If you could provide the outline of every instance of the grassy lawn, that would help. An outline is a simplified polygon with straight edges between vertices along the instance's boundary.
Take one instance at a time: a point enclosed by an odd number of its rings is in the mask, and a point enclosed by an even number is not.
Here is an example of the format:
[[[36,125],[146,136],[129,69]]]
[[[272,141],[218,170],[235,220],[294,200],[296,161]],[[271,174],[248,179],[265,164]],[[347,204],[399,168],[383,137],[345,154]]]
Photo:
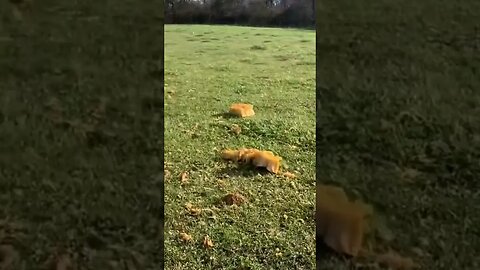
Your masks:
[[[162,236],[161,219],[162,129],[163,123],[161,90],[163,86],[161,71],[163,55],[162,19],[158,4],[139,4],[135,1],[46,1],[34,2],[22,21],[15,19],[8,1],[0,1],[0,269],[38,269],[46,263],[66,262],[68,256],[77,269],[158,269],[161,259]],[[5,266],[12,259],[13,265]]]
[[[458,1],[364,1],[357,3],[341,0],[322,4],[318,10],[319,36],[317,45],[318,77],[317,99],[319,103],[317,129],[319,182],[339,185],[374,205],[395,237],[387,244],[403,255],[412,257],[426,269],[479,269],[480,231],[480,195],[479,191],[480,155],[480,86],[479,65],[480,32],[478,27],[480,3],[474,0]],[[352,269],[355,265],[339,257],[320,254],[319,261],[320,269]]]
[[[315,269],[315,227],[313,214],[315,195],[315,31],[224,26],[165,25],[165,158],[167,175],[165,181],[165,246],[166,268],[174,270],[183,269]],[[282,157],[284,170],[296,173],[299,178],[287,179],[247,167],[239,166],[220,160],[219,153],[223,148],[253,147],[263,150],[270,150]],[[253,103],[256,115],[250,119],[231,118],[224,114],[231,104],[237,102]],[[248,202],[240,206],[222,206],[215,203],[229,192],[239,192],[247,198]],[[203,210],[199,216],[191,217],[184,208],[187,202]],[[202,244],[205,235],[209,236],[214,245],[212,249],[205,249]],[[189,242],[182,241],[179,236],[180,232],[188,233],[194,239]],[[188,172],[188,183],[182,185],[180,177],[181,172]],[[233,125],[237,125],[243,130],[238,136],[230,131]]]

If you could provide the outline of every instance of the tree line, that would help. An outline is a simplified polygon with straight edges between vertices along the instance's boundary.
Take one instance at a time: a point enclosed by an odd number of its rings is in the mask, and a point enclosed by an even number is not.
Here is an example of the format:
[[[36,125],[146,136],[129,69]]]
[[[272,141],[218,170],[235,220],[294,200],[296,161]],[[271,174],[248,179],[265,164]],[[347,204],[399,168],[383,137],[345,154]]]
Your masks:
[[[165,0],[165,23],[171,23],[180,24],[184,23],[193,24],[232,24],[262,26],[281,26],[304,27],[315,27],[315,0]]]

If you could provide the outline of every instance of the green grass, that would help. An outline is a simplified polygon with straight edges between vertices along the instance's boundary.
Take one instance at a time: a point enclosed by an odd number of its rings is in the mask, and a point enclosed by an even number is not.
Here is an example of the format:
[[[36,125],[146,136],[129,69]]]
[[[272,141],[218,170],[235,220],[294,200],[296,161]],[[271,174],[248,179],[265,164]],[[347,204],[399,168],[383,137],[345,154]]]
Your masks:
[[[478,269],[480,265],[478,254],[480,247],[480,198],[478,177],[480,172],[480,94],[478,17],[475,12],[480,8],[478,1],[401,1],[397,3],[390,1],[363,1],[357,4],[350,1],[331,1],[321,5],[318,12],[319,34],[317,46],[319,119],[317,123],[319,182],[339,185],[363,198],[374,206],[387,221],[387,225],[396,237],[388,245],[402,254],[412,257],[426,269]],[[321,254],[318,262],[321,269],[352,269],[354,265],[343,258]],[[405,175],[406,171],[415,172],[416,177]]]
[[[183,269],[315,269],[314,205],[315,191],[315,32],[302,30],[224,26],[166,25],[165,33],[165,159],[170,176],[165,179],[165,246],[166,268],[174,270]],[[248,167],[239,167],[219,159],[219,151],[225,148],[235,148],[252,147],[271,151],[283,157],[286,170],[298,172],[299,177],[293,181],[263,173]],[[231,118],[224,114],[233,102],[253,103],[256,114],[252,119]],[[246,196],[249,202],[238,207],[215,206],[215,202],[228,192],[239,192]],[[188,202],[207,210],[198,217],[190,217],[183,207]],[[203,249],[202,239],[208,234],[215,244],[212,250]],[[194,241],[184,244],[179,237],[180,231],[192,235]],[[181,186],[179,175],[184,171],[189,172],[189,184]],[[238,137],[229,130],[235,123],[243,129]],[[223,180],[226,186],[219,185],[218,180]]]
[[[0,243],[14,249],[18,256],[11,269],[37,269],[55,253],[67,253],[78,269],[126,269],[125,263],[131,269],[158,269],[161,262],[162,230],[161,190],[162,186],[162,98],[160,94],[163,86],[161,71],[163,58],[162,13],[157,4],[141,4],[131,1],[52,1],[36,1],[22,21],[14,20],[8,0],[0,2]],[[101,100],[106,100],[106,109],[96,124],[90,111],[99,106]],[[56,120],[77,122],[79,124],[56,124]],[[153,101],[157,101],[159,107],[147,106]],[[5,253],[0,256],[13,257]]]

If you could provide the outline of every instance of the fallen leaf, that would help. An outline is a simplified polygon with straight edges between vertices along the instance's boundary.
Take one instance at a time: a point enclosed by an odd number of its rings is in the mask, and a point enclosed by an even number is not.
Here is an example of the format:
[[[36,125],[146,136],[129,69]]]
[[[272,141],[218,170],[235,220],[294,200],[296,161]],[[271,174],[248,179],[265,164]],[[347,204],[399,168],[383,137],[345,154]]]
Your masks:
[[[379,255],[377,255],[375,260],[380,266],[387,267],[390,269],[395,270],[407,270],[414,269],[418,267],[415,263],[411,258],[404,257],[392,251],[387,251],[389,252]]]
[[[240,205],[246,202],[247,200],[244,196],[239,193],[232,193],[225,195],[222,199],[222,201],[226,203],[228,205]]]
[[[170,178],[171,174],[169,170],[165,169],[164,170],[164,179],[166,179],[166,180]]]
[[[216,214],[215,216],[215,212],[216,211],[212,210],[216,208],[211,209],[209,208],[205,208],[201,210],[203,211],[202,212],[207,214],[208,215],[208,219],[211,219],[216,220],[217,218]]]
[[[182,172],[180,176],[181,184],[184,185],[188,183],[188,172],[184,171],[186,172]]]
[[[186,210],[188,211],[190,215],[194,216],[198,216],[202,211],[202,209],[192,206],[194,205],[190,203],[186,203],[185,206]]]
[[[240,134],[242,130],[241,127],[235,124],[233,126],[232,124],[231,131],[237,135],[239,135]]]
[[[207,234],[204,238],[203,242],[203,246],[208,249],[213,248],[214,245],[213,242]]]
[[[283,171],[282,176],[289,178],[296,178],[296,175],[290,172],[284,172]]]
[[[182,240],[186,242],[189,242],[193,240],[193,237],[190,235],[186,233],[183,232],[179,235],[181,239]]]

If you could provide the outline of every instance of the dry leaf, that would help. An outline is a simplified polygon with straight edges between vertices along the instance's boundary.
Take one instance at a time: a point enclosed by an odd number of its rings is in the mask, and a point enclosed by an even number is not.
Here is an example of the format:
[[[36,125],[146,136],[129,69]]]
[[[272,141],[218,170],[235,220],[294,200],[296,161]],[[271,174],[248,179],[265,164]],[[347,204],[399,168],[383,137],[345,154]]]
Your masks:
[[[282,176],[289,178],[296,178],[296,175],[290,172],[284,172],[283,171]]]
[[[247,200],[244,196],[239,193],[232,193],[225,195],[222,199],[222,201],[226,203],[228,205],[240,205],[246,202]]]
[[[241,127],[235,124],[233,126],[232,124],[231,131],[237,135],[239,135],[240,134],[242,130]]]
[[[414,269],[418,267],[411,258],[407,258],[400,255],[392,251],[390,251],[384,254],[378,255],[377,255],[375,260],[378,263],[382,266],[394,270],[407,270]]]
[[[255,115],[255,113],[253,109],[253,105],[249,104],[241,103],[234,103],[236,104],[232,104],[230,108],[230,113],[239,117],[247,117]]]
[[[180,176],[181,184],[187,184],[188,182],[188,172],[184,171],[186,172],[182,172]]]
[[[193,240],[192,236],[186,233],[182,232],[179,236],[180,236],[181,240],[186,241],[184,242],[189,242]]]
[[[203,242],[203,246],[208,249],[213,248],[214,245],[213,242],[207,234],[204,238]]]
[[[197,216],[201,213],[202,209],[192,206],[194,205],[190,203],[186,203],[185,206],[185,207],[189,213],[190,215]]]
[[[164,179],[166,180],[170,178],[171,174],[169,170],[165,169],[164,170]]]

